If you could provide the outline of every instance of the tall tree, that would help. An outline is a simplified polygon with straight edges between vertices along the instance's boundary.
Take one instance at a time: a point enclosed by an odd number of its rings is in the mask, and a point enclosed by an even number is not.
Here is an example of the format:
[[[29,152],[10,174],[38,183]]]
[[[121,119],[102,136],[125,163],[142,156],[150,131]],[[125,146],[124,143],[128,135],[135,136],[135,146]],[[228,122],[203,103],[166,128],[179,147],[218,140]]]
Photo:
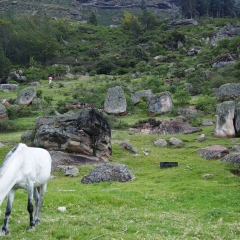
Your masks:
[[[92,12],[89,18],[89,19],[88,23],[91,24],[95,25],[96,27],[97,25],[97,19],[95,13]]]

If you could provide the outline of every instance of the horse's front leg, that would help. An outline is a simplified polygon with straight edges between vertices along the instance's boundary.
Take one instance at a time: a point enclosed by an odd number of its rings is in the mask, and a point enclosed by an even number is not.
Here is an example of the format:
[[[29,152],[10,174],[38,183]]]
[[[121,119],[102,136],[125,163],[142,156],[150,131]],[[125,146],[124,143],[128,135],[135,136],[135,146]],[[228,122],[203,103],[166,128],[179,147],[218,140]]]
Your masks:
[[[7,204],[6,208],[4,221],[3,225],[1,229],[0,236],[7,235],[8,233],[8,226],[10,214],[11,214],[12,206],[14,199],[15,191],[17,190],[13,189],[9,191],[8,197]]]
[[[29,186],[28,191],[28,204],[27,209],[29,213],[30,220],[30,224],[29,228],[30,230],[34,229],[35,223],[33,216],[33,211],[34,209],[32,201],[33,199],[33,186]]]

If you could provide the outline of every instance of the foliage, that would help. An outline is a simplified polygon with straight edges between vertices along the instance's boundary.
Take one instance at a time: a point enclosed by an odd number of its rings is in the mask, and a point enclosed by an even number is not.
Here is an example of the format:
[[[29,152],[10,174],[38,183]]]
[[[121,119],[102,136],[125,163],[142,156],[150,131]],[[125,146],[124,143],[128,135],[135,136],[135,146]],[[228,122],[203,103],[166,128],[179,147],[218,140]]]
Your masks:
[[[216,105],[217,103],[217,99],[214,97],[212,97],[208,95],[204,95],[200,97],[199,97],[196,103],[196,109],[199,110],[203,111],[206,114],[213,114],[211,115],[215,114]]]
[[[97,19],[95,13],[92,12],[89,18],[89,19],[88,23],[91,24],[92,24],[96,26],[97,24]]]
[[[130,13],[126,11],[124,11],[124,17],[121,24],[124,29],[131,31],[134,35],[134,36],[138,36],[141,32],[142,29],[139,21],[137,17]]]
[[[189,92],[184,88],[180,87],[179,86],[174,95],[174,99],[176,100],[178,105],[183,106],[189,103],[189,102],[191,98],[191,96]]]

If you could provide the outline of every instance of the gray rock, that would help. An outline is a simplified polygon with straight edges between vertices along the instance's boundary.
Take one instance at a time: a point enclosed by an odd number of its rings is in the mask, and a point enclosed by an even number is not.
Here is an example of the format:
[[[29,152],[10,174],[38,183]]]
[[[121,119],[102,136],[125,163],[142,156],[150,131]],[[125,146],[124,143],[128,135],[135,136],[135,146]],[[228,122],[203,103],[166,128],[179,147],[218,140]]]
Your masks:
[[[169,143],[172,145],[178,146],[183,144],[183,142],[179,139],[173,137],[169,139]]]
[[[220,29],[218,33],[213,37],[210,44],[212,47],[217,45],[217,42],[221,39],[225,38],[230,39],[232,38],[240,35],[240,25],[239,27],[236,23],[232,22]]]
[[[219,87],[219,89],[217,91],[217,97],[219,101],[231,100],[235,100],[236,98],[240,97],[240,83],[228,83]]]
[[[96,183],[101,182],[113,182],[111,181],[125,182],[133,180],[134,176],[126,166],[121,164],[115,164],[103,163],[105,164],[101,164],[92,170],[89,175],[86,175],[82,178],[81,183],[86,184]]]
[[[26,142],[31,140],[31,135],[32,137],[33,131],[31,130],[29,130],[25,132],[21,135],[21,139],[23,143],[24,141],[26,144]]]
[[[211,126],[215,124],[210,120],[206,119],[204,120],[203,120],[201,124],[203,125],[201,126]]]
[[[234,152],[240,152],[240,144],[238,144],[234,146],[232,148],[233,153]]]
[[[136,104],[140,102],[142,97],[145,97],[147,102],[148,101],[154,96],[154,92],[153,94],[152,90],[143,90],[138,92],[137,92],[131,95],[131,99],[133,100],[134,104]]]
[[[215,146],[211,146],[200,149],[197,151],[199,155],[203,158],[207,159],[208,160],[219,158],[221,158],[228,154],[229,154],[229,150],[226,148],[220,145],[213,145]]]
[[[61,166],[62,170],[62,172],[63,172],[65,176],[75,177],[77,176],[79,172],[78,168],[77,168],[73,166]]]
[[[232,163],[235,167],[240,168],[240,154],[238,153],[232,153],[234,154],[229,154],[220,159],[221,162],[230,163]]]
[[[234,122],[236,134],[235,136],[238,137],[240,137],[240,102],[239,102],[236,107],[235,118]]]
[[[215,128],[212,134],[216,137],[231,137],[235,136],[235,131],[233,123],[235,109],[235,105],[234,101],[227,101],[219,104],[217,104],[216,115],[217,120],[216,121]]]
[[[24,76],[23,75],[23,71],[21,70],[17,70],[9,73],[7,81],[14,80],[18,82],[22,82],[26,81],[26,77]]]
[[[217,57],[212,64],[212,68],[217,68],[215,67],[221,68],[225,67],[229,65],[233,65],[237,62],[236,61],[229,53],[224,53],[226,54],[223,54]]]
[[[16,104],[21,105],[25,105],[27,106],[31,104],[33,100],[36,96],[36,90],[32,88],[26,88],[22,90],[18,95],[16,100]]]
[[[54,172],[60,169],[62,165],[78,166],[87,165],[92,165],[102,163],[105,161],[95,156],[92,156],[74,153],[67,153],[59,151],[49,151],[50,154],[52,159],[52,166],[51,171]]]
[[[155,95],[148,101],[149,111],[150,115],[152,113],[157,113],[161,114],[169,112],[171,112],[171,111],[173,108],[174,107],[172,99],[170,92],[163,92]]]
[[[126,114],[127,103],[126,100],[122,87],[118,86],[111,88],[109,88],[105,99],[104,106],[104,111],[109,114]]]
[[[14,91],[18,90],[18,85],[16,84],[0,84],[0,90],[5,91]]]
[[[36,146],[42,146],[43,148],[55,151],[64,151],[87,155],[94,156],[98,157],[107,162],[111,154],[111,130],[109,125],[106,119],[104,118],[102,113],[96,109],[84,109],[84,110],[74,113],[69,114],[64,116],[57,116],[41,117],[37,118],[35,128],[35,134],[33,144]]]
[[[123,149],[124,149],[136,154],[137,153],[138,153],[137,147],[136,149],[129,141],[126,140],[124,141],[120,144],[120,148]]]
[[[190,119],[199,113],[198,112],[196,109],[186,108],[181,108],[177,110],[178,115],[180,115],[186,117],[188,119]]]
[[[164,139],[158,139],[154,141],[154,145],[161,147],[163,147],[167,146],[167,141]]]
[[[197,140],[198,142],[202,142],[206,140],[205,134],[201,134],[198,138]]]

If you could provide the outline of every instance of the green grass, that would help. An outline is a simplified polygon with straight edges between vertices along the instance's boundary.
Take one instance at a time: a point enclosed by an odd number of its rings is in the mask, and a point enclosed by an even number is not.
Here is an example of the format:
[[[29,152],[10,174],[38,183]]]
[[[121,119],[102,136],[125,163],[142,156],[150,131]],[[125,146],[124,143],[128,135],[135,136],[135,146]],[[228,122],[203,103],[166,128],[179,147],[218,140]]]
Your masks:
[[[203,132],[186,135],[144,135],[133,133],[128,129],[120,130],[112,130],[112,142],[113,154],[109,162],[125,164],[131,170],[135,177],[133,181],[125,183],[114,182],[100,183],[86,185],[81,183],[82,177],[90,172],[95,166],[84,166],[78,167],[80,171],[79,175],[73,178],[64,176],[62,172],[58,171],[53,173],[54,178],[49,181],[42,209],[40,225],[36,226],[35,231],[28,231],[29,219],[27,210],[27,193],[23,190],[17,191],[10,220],[10,235],[1,239],[45,239],[49,240],[62,239],[82,239],[86,240],[101,239],[122,239],[126,240],[145,239],[151,240],[196,239],[206,240],[213,239],[224,239],[231,240],[240,238],[240,213],[239,206],[240,202],[239,177],[229,171],[235,167],[216,160],[209,161],[202,158],[197,154],[197,149],[212,145],[219,144],[229,148],[236,144],[230,139],[217,139],[210,134],[215,126],[202,128]],[[7,152],[17,143],[21,141],[22,132],[0,133],[0,142],[7,144],[0,149],[0,159],[3,160]],[[184,141],[184,148],[166,147],[162,148],[154,145],[153,141],[161,137],[167,140],[171,137],[176,137]],[[120,120],[130,125],[148,117],[139,110],[134,113],[120,118]],[[60,97],[57,82],[51,90],[46,81],[42,81],[43,95],[51,95],[56,102]],[[123,139],[128,139],[138,150],[138,154],[133,154],[125,150],[120,149],[119,144]],[[161,161],[177,161],[180,166],[162,170],[159,166]],[[79,84],[79,80],[63,81],[65,91],[72,91]],[[35,117],[18,119],[18,123],[32,125]],[[3,221],[6,203],[6,199],[0,208],[0,220]],[[197,142],[197,138],[201,133],[205,133],[207,141],[203,142]],[[61,206],[66,206],[67,212],[61,212],[57,209]],[[213,178],[203,178],[203,174],[212,174]],[[150,150],[150,156],[143,155],[146,149]],[[166,119],[168,116],[158,116],[157,119]],[[89,88],[96,83],[90,82]]]

